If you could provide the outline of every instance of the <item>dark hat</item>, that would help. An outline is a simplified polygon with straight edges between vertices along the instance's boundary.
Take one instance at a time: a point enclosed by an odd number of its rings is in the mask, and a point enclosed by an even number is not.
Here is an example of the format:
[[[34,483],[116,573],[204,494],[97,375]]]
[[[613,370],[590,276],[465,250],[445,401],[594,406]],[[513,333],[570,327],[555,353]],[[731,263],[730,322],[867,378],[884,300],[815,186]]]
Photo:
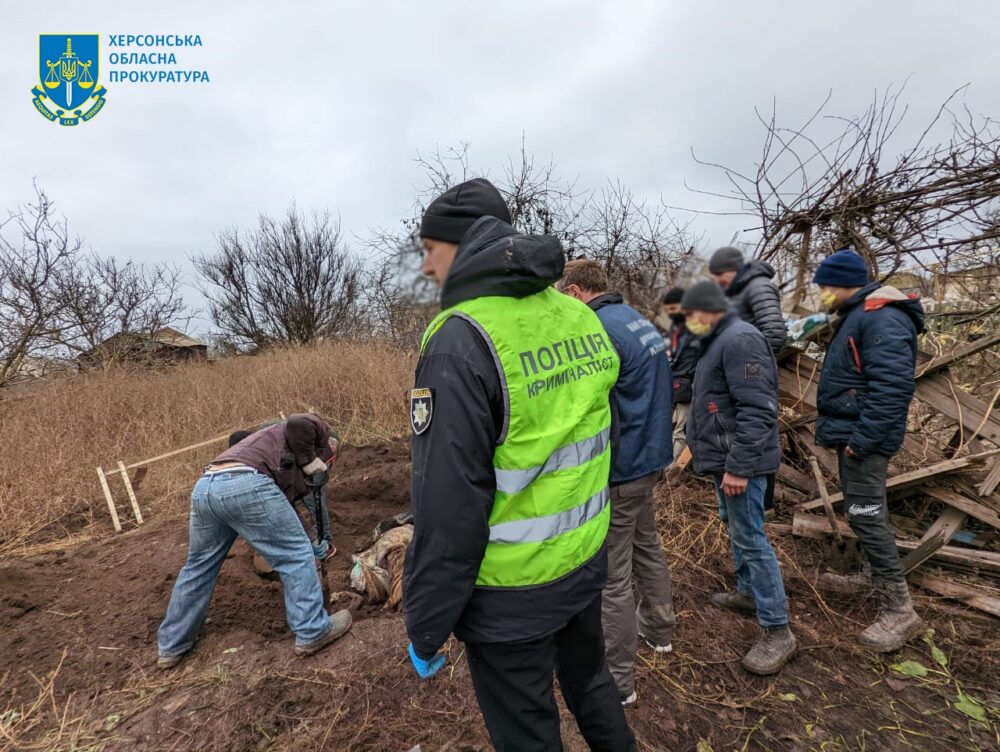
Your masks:
[[[431,202],[424,213],[421,221],[420,236],[428,238],[457,244],[476,220],[484,216],[494,217],[511,224],[511,215],[503,197],[491,182],[483,178],[476,178],[452,187]]]
[[[866,286],[870,281],[867,267],[862,257],[852,249],[843,249],[831,255],[822,261],[817,268],[813,280],[814,284],[826,286],[850,288]]]
[[[244,439],[250,436],[253,432],[245,430],[237,430],[230,435],[228,441],[228,445],[230,448],[241,442]]]
[[[734,247],[723,247],[716,250],[712,255],[709,261],[709,271],[714,274],[718,274],[730,271],[738,271],[744,264],[744,260],[743,253],[738,249]]]
[[[685,292],[681,303],[683,310],[690,310],[714,312],[724,312],[728,310],[730,305],[722,288],[716,283],[710,280],[702,280]]]
[[[678,287],[673,287],[662,294],[660,301],[660,305],[666,305],[680,303],[685,292],[684,288]]]

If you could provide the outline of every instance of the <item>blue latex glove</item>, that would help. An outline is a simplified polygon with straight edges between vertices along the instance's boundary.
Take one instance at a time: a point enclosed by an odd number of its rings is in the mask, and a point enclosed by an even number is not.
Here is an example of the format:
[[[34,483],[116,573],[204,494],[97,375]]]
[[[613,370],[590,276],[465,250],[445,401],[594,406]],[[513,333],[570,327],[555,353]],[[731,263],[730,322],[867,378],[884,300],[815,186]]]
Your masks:
[[[446,662],[447,657],[439,653],[432,658],[428,660],[421,659],[417,654],[411,642],[408,647],[408,651],[410,659],[418,675],[422,679],[427,679],[435,675]]]

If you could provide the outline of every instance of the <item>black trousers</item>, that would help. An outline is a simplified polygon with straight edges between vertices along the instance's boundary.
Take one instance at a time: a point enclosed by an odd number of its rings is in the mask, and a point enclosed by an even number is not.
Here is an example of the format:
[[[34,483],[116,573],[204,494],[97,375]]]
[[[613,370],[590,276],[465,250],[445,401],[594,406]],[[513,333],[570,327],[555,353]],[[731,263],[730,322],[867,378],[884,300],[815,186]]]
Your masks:
[[[888,510],[886,489],[888,458],[877,454],[871,454],[864,458],[848,457],[843,446],[838,451],[841,486],[844,498],[844,506],[849,524],[870,564],[873,576],[891,582],[904,581],[904,575],[895,541],[895,535],[888,521]]]
[[[556,633],[537,640],[514,643],[466,643],[471,675],[482,714],[494,746],[498,752],[546,752],[562,750],[559,717],[553,689],[553,674],[557,675],[564,699],[590,749],[611,752],[627,752],[635,749],[635,742],[626,720],[617,689],[605,662],[601,618],[602,600],[599,596]]]

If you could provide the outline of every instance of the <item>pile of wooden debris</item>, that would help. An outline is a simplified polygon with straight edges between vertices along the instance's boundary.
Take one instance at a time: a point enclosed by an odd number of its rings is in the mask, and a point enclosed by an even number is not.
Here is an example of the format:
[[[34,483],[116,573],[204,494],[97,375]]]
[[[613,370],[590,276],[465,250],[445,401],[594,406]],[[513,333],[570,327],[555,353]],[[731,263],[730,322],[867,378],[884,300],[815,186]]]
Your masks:
[[[908,433],[902,451],[892,462],[888,484],[890,515],[909,580],[921,588],[1000,617],[1000,433],[1000,411],[995,410],[996,397],[990,405],[961,388],[951,369],[964,359],[1000,344],[999,331],[935,357],[922,352],[917,362],[915,399],[911,411],[911,426],[928,425],[927,413],[943,416],[954,433],[949,442],[914,431]],[[783,409],[781,430],[785,438],[785,459],[777,478],[776,497],[783,509],[794,509],[791,524],[771,523],[772,532],[824,539],[833,535],[831,517],[824,513],[825,484],[839,488],[836,452],[814,445],[813,432],[816,409],[816,389],[822,364],[805,350],[789,347],[779,357],[780,392]],[[841,515],[835,521],[842,538],[849,540],[855,536]],[[809,467],[812,456],[828,479],[824,484]],[[843,497],[838,492],[827,497],[834,507]]]

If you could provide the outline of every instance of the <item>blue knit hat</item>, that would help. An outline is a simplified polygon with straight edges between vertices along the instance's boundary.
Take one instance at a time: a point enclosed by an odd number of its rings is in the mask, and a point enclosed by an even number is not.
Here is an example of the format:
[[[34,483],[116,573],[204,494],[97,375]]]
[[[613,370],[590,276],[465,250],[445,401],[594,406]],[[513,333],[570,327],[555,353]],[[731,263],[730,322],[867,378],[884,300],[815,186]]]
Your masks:
[[[815,285],[847,288],[862,287],[868,284],[870,280],[867,267],[862,257],[852,249],[845,249],[836,252],[822,261],[817,268],[813,280]]]

